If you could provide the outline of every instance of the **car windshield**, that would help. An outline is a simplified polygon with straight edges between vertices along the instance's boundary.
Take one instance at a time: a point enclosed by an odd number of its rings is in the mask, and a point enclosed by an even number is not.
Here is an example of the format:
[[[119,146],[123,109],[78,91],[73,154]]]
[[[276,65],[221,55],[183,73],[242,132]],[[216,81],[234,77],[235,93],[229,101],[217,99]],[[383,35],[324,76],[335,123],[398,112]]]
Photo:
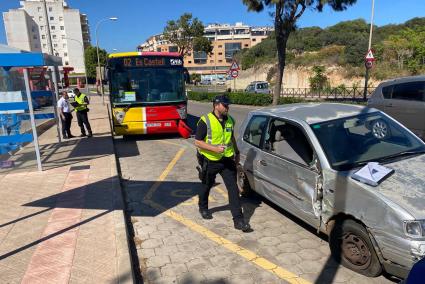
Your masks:
[[[380,112],[373,112],[375,113],[364,114],[353,117],[339,119],[310,125],[319,141],[333,169],[338,170],[348,170],[362,166],[368,162],[374,161],[382,163],[389,162],[399,158],[419,154],[425,152],[425,146],[418,138]]]
[[[185,100],[184,87],[184,80],[183,69],[179,68],[134,68],[130,69],[124,69],[111,71],[110,79],[111,83],[111,95],[113,103],[156,103],[180,101]]]

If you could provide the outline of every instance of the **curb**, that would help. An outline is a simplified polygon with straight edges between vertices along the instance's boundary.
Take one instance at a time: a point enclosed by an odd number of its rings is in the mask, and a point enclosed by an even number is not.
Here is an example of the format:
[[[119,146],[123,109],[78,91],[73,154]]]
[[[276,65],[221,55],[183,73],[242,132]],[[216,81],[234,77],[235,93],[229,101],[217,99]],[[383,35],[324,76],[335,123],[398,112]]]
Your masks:
[[[117,248],[117,254],[118,260],[116,264],[117,278],[117,283],[137,283],[134,268],[134,263],[132,262],[129,231],[124,210],[125,210],[124,197],[124,193],[120,183],[118,159],[116,155],[111,124],[108,122],[111,133],[111,145],[113,149],[113,154],[111,158],[111,178],[114,195],[114,213],[115,233]],[[109,120],[110,122],[110,117],[108,105],[106,105]],[[128,272],[131,272],[131,277],[128,277]]]

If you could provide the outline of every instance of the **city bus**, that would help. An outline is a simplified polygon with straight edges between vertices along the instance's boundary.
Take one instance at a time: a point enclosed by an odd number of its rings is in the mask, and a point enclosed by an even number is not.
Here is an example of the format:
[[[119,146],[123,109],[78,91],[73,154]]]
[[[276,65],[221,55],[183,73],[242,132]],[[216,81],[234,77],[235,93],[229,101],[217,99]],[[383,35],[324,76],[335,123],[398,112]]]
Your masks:
[[[183,66],[183,58],[179,53],[165,52],[128,52],[111,54],[110,53],[107,64],[113,128],[115,135],[124,135],[174,133],[179,133],[183,136],[187,135],[188,129],[185,123],[187,116],[187,98],[185,90],[185,82],[189,80],[187,71]]]

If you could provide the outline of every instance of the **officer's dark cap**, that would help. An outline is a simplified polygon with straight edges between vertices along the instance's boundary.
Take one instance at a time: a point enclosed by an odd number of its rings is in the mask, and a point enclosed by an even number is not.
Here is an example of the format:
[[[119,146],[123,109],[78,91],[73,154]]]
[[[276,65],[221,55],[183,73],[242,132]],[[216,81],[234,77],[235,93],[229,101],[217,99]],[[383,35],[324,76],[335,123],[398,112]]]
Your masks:
[[[220,95],[216,96],[213,100],[213,102],[214,104],[221,103],[225,105],[227,105],[231,104],[231,102],[229,98],[227,96],[223,95]]]

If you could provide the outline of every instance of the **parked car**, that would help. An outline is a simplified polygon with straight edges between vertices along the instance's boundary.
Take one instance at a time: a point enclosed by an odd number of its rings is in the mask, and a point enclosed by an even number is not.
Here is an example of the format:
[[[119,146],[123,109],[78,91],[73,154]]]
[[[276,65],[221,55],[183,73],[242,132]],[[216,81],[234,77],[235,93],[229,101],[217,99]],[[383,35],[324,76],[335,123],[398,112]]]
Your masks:
[[[425,76],[414,76],[410,77],[399,78],[380,83],[368,101],[368,106],[376,108],[383,111],[399,121],[417,135],[423,139],[425,139]]]
[[[256,81],[252,82],[246,87],[245,92],[250,93],[266,94],[270,94],[271,93],[268,82],[264,81]]]
[[[362,106],[339,104],[321,103],[319,104],[297,104],[266,108],[250,112],[241,126],[237,142],[241,155],[237,178],[240,190],[247,192],[253,190],[329,236],[329,244],[333,257],[347,267],[359,273],[372,277],[380,275],[383,270],[398,277],[405,277],[415,262],[425,256],[425,173],[423,169],[425,162],[425,143],[397,121],[379,110]],[[350,176],[372,161],[395,171],[378,185],[374,186],[355,180]]]
[[[211,80],[201,80],[200,83],[200,85],[211,85],[212,84]]]
[[[224,85],[227,83],[223,80],[218,80],[216,83],[216,85]]]

